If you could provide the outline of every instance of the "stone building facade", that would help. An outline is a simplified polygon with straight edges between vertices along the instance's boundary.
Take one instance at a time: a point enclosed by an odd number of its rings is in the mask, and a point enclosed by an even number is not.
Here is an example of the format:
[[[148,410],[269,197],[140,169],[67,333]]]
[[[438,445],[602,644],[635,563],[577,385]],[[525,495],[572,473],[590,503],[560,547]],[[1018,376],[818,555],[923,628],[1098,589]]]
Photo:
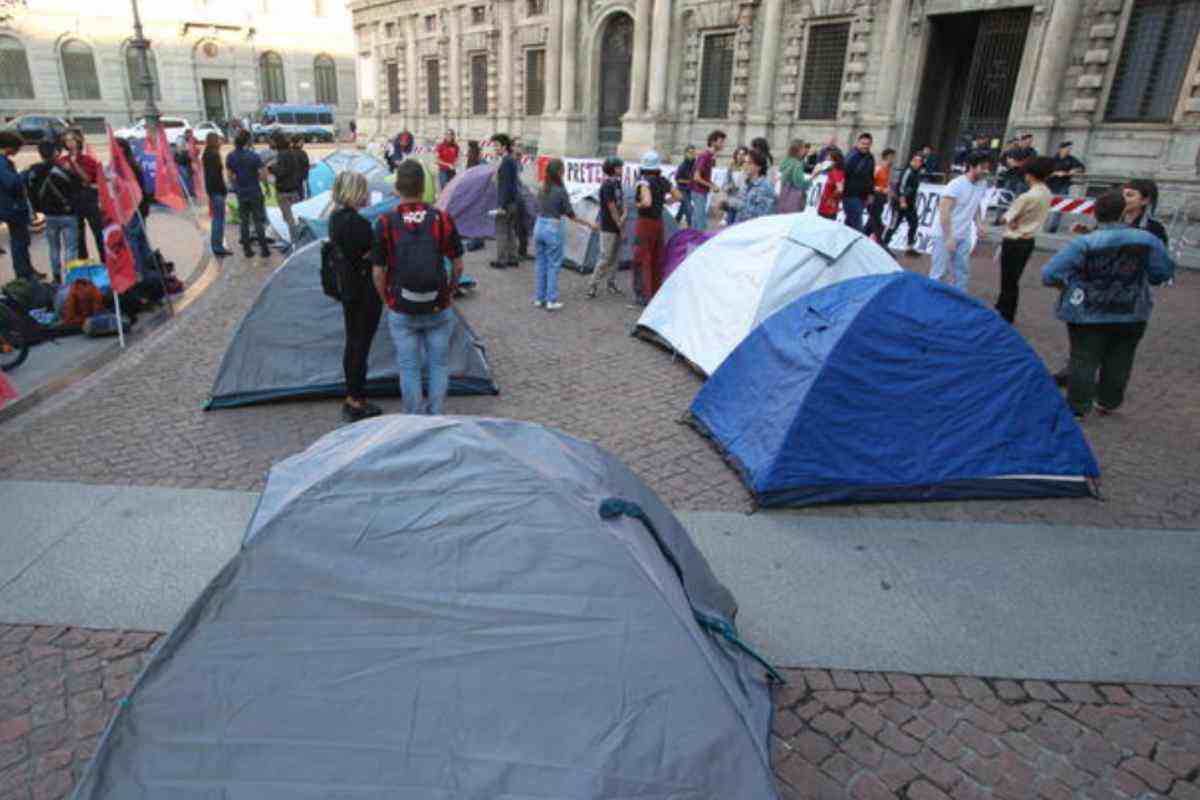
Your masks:
[[[144,0],[139,4],[146,38],[150,40],[161,113],[185,117],[194,124],[203,120],[253,116],[265,101],[332,104],[343,131],[358,109],[350,14],[341,0]],[[128,0],[31,0],[0,4],[0,111],[5,119],[32,112],[73,118],[89,130],[102,132],[105,121],[118,128],[143,115],[144,91],[139,84],[135,56],[129,45],[133,35],[132,11]]]
[[[614,150],[629,158],[652,146],[674,159],[687,143],[702,144],[710,129],[724,129],[734,143],[765,135],[778,154],[791,139],[848,141],[859,129],[874,132],[877,150],[889,145],[905,152],[928,142],[948,158],[963,134],[980,130],[997,139],[1028,130],[1042,153],[1068,138],[1094,178],[1154,177],[1182,189],[1196,183],[1200,136],[1200,0],[433,0],[350,0],[358,61],[360,131],[390,134],[405,127],[430,140],[449,126],[474,139],[502,129],[518,133],[547,153],[584,157]]]

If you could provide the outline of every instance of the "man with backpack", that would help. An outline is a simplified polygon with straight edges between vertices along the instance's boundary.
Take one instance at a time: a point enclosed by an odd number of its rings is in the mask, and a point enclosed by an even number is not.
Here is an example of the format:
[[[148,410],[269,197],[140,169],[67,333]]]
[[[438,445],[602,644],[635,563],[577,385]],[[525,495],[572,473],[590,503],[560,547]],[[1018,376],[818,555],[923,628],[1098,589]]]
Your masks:
[[[387,322],[394,346],[405,413],[441,415],[449,385],[449,347],[453,324],[452,300],[462,272],[463,245],[453,222],[447,214],[421,201],[424,191],[425,172],[418,162],[409,160],[397,165],[395,189],[400,199],[399,207],[376,220],[374,232],[373,277],[376,289],[387,308]],[[428,374],[428,406],[425,401],[422,382],[423,372]],[[449,275],[444,263],[447,258],[452,263]]]
[[[9,229],[13,268],[16,278],[29,280],[42,279],[45,275],[33,269],[30,257],[30,213],[24,178],[18,173],[12,160],[22,147],[23,139],[14,131],[0,131],[0,222],[6,223]]]
[[[307,170],[306,165],[307,157],[293,147],[291,142],[285,134],[279,133],[274,136],[273,146],[276,151],[276,158],[267,170],[274,175],[279,208],[288,227],[290,241],[294,244],[298,231],[292,209],[293,205],[303,200],[303,188]]]
[[[83,189],[82,182],[77,175],[57,163],[58,145],[52,141],[42,141],[37,145],[41,162],[31,167],[25,175],[28,194],[32,208],[45,216],[46,226],[45,231],[49,247],[49,257],[54,284],[61,284],[63,263],[75,260],[78,252],[79,220],[76,214],[76,202]]]

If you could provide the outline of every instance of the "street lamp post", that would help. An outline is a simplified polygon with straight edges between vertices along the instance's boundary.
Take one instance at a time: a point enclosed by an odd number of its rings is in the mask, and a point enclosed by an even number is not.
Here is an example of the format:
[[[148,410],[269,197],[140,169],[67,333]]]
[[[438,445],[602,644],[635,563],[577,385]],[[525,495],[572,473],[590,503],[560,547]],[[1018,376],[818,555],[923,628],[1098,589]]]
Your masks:
[[[145,115],[147,122],[147,128],[157,128],[160,117],[160,112],[155,101],[155,80],[149,68],[148,53],[150,42],[145,39],[139,13],[138,0],[131,0],[135,37],[130,46],[136,49],[140,76],[140,82],[145,92]]]

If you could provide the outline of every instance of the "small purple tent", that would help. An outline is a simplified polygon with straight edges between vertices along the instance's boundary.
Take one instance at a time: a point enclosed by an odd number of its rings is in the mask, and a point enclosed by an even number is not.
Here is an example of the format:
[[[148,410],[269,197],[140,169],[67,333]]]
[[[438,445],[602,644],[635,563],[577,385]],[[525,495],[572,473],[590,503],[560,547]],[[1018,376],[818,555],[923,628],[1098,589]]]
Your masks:
[[[709,239],[716,235],[718,231],[703,231],[687,228],[679,230],[669,238],[665,248],[661,280],[665,281],[686,258],[694,250]]]
[[[447,212],[451,216],[460,235],[466,238],[495,238],[495,217],[488,213],[498,208],[496,176],[498,163],[485,163],[470,168],[459,174],[444,187],[437,201],[437,207]],[[520,192],[526,209],[532,219],[536,215],[533,195],[523,183]]]

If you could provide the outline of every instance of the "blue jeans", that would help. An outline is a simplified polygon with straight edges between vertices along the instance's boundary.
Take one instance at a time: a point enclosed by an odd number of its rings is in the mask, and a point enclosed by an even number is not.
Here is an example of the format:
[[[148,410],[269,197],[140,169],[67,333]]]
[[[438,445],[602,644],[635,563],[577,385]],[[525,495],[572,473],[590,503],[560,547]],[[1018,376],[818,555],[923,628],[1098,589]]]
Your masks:
[[[703,231],[707,230],[708,222],[708,211],[710,195],[708,192],[693,192],[692,199],[692,227],[697,230]]]
[[[31,279],[34,273],[30,256],[30,242],[29,221],[25,219],[9,219],[0,220],[7,223],[10,237],[10,244],[13,270],[17,278]]]
[[[452,310],[448,308],[432,314],[410,315],[387,310],[388,327],[394,345],[404,412],[410,414],[422,414],[441,415],[449,386],[449,350],[452,328]],[[429,393],[427,412],[423,390],[423,376],[427,372]]]
[[[692,218],[693,214],[693,196],[690,189],[680,189],[681,198],[679,211],[677,212],[676,219],[677,222],[687,221],[689,227],[694,227]]]
[[[954,285],[964,293],[968,291],[970,268],[970,243],[965,240],[959,240],[953,256],[947,253],[944,240],[939,237],[932,241],[932,258],[933,264],[929,277],[933,280],[940,281],[953,264],[954,276]]]
[[[438,178],[438,185],[439,191],[445,187],[456,175],[455,170],[439,169]]]
[[[862,198],[856,197],[844,196],[842,202],[842,208],[844,215],[844,221],[847,226],[857,231],[862,231],[863,227],[863,220],[864,202]]]
[[[63,263],[73,261],[77,258],[79,230],[79,219],[72,215],[45,215],[46,226],[45,231],[49,247],[49,257],[50,265],[53,276],[56,281],[61,281]]]
[[[561,220],[538,217],[534,230],[534,239],[536,251],[536,285],[535,300],[541,303],[558,301],[558,276],[563,258],[563,236]]]
[[[225,250],[224,237],[226,210],[226,194],[210,194],[209,198],[211,217],[211,233],[210,242],[213,253],[217,253]]]

